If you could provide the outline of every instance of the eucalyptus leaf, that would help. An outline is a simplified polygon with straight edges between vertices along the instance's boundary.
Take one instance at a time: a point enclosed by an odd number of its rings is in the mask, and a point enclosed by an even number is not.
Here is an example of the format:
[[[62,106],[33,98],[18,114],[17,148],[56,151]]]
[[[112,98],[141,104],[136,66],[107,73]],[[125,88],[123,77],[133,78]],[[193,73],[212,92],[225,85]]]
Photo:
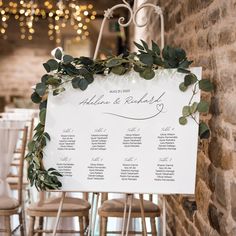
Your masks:
[[[47,63],[43,63],[43,66],[47,72],[48,74],[51,70],[50,67]]]
[[[189,67],[192,63],[192,61],[185,60],[183,61],[179,64],[178,68],[183,68],[184,69],[189,68]]]
[[[51,72],[52,71],[57,70],[59,65],[58,63],[55,59],[52,59],[48,60],[46,64],[49,66]]]
[[[39,83],[37,84],[36,85],[36,89],[35,90],[38,95],[42,97],[45,93],[47,88],[46,86],[47,85],[43,83]]]
[[[53,174],[55,176],[57,176],[62,177],[63,175],[58,172],[55,172],[55,171],[50,174]]]
[[[27,146],[29,151],[29,152],[33,152],[33,151],[35,147],[35,143],[37,143],[33,140],[31,140],[28,144]]]
[[[68,55],[64,55],[63,58],[64,65],[65,64],[69,64],[69,63],[73,62],[74,58],[72,56]]]
[[[64,87],[60,87],[53,90],[53,96],[56,96],[65,91],[65,88]]]
[[[199,135],[200,139],[208,139],[210,136],[210,131],[206,123],[202,122],[199,124]]]
[[[170,59],[169,58],[169,46],[168,45],[164,47],[162,51],[162,57],[166,60]]]
[[[185,92],[186,91],[188,87],[185,86],[184,82],[183,82],[179,85],[179,89],[183,92]]]
[[[57,47],[55,54],[55,58],[59,60],[63,59],[62,58],[62,51],[58,48]]]
[[[152,51],[156,53],[158,55],[160,55],[160,49],[158,45],[152,40]]]
[[[209,92],[213,90],[214,89],[213,85],[210,80],[206,79],[203,79],[199,81],[199,88],[204,91]]]
[[[82,79],[79,77],[74,78],[72,81],[72,85],[74,89],[79,88],[83,91],[86,90],[89,84],[89,83],[86,79]]]
[[[196,102],[194,102],[190,107],[190,113],[192,114],[196,112],[198,107],[198,103]]]
[[[125,74],[126,70],[127,69],[123,66],[122,65],[114,67],[111,69],[111,72],[118,75],[122,75]]]
[[[42,99],[38,94],[39,93],[33,92],[31,96],[31,98],[32,102],[33,102],[37,104],[39,104],[40,103]]]
[[[155,72],[150,68],[146,68],[144,71],[140,72],[140,76],[145,79],[148,80],[149,80],[153,78],[154,78],[155,74]]]
[[[149,66],[151,66],[153,63],[153,57],[149,54],[140,54],[139,57],[140,61],[145,64]]]
[[[91,58],[82,56],[80,58],[76,58],[75,60],[77,65],[78,64],[82,64],[88,66],[89,65],[93,65],[94,62]]]
[[[156,54],[153,58],[153,62],[154,64],[159,66],[163,66],[163,62],[160,56],[156,56]]]
[[[46,84],[47,80],[53,76],[46,74],[41,77],[41,82]]]
[[[184,106],[182,110],[182,115],[185,116],[185,117],[190,115],[190,106]]]
[[[175,50],[175,54],[179,62],[180,61],[181,61],[185,59],[186,57],[186,52],[181,48],[176,48]]]
[[[195,75],[192,73],[188,74],[184,77],[184,83],[187,88],[188,86],[197,82],[197,78],[196,75]]]
[[[142,43],[145,50],[148,51],[148,45],[145,41],[141,40]]]
[[[118,58],[113,58],[109,60],[108,60],[106,64],[107,67],[109,68],[117,66],[122,64],[123,63],[122,59]]]
[[[47,80],[46,84],[54,86],[56,86],[60,85],[61,81],[61,79],[59,79],[51,77]]]
[[[209,103],[207,101],[201,100],[197,107],[197,110],[200,112],[208,112],[209,108]]]
[[[180,73],[182,73],[189,74],[190,72],[190,70],[187,70],[183,68],[179,68],[176,70]]]
[[[42,110],[41,108],[39,115],[40,123],[43,125],[45,125],[46,114],[46,110],[44,107]]]
[[[139,73],[140,72],[144,71],[144,68],[142,66],[134,65],[134,69],[133,67],[134,71],[135,71]]]
[[[50,141],[51,140],[50,135],[46,132],[44,132],[43,135]]]
[[[39,108],[40,110],[44,108],[47,108],[47,100],[44,100],[44,101],[40,103]]]
[[[144,50],[144,47],[141,45],[135,42],[134,43],[135,45],[138,49],[143,50]]]
[[[179,120],[179,124],[184,125],[188,124],[187,123],[187,121],[186,117],[180,117]]]

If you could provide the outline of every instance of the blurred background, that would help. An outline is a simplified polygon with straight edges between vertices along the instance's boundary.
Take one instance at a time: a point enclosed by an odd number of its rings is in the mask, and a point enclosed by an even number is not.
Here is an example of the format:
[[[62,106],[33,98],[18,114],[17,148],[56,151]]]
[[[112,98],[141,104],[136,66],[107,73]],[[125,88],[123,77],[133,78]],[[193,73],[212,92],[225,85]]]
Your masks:
[[[62,47],[66,53],[75,56],[87,56],[92,57],[94,52],[101,23],[105,10],[122,1],[116,0],[109,1],[103,0],[90,0],[86,1],[68,0],[5,0],[0,0],[0,112],[3,112],[4,106],[22,108],[31,108],[32,104],[30,101],[31,87],[37,83],[45,72],[42,66],[50,57],[51,50],[58,46]],[[117,54],[126,50],[129,41],[128,34],[128,28],[120,28],[116,20],[121,16],[126,17],[128,13],[123,9],[118,9],[114,14],[113,18],[106,24],[100,49],[98,56],[101,58],[110,53]]]
[[[236,98],[236,30],[235,26],[236,18],[236,0],[147,0],[163,8],[165,23],[165,43],[185,49],[190,59],[194,61],[193,66],[201,66],[203,70],[203,77],[212,81],[215,86],[214,93],[207,95],[203,94],[204,98],[211,102],[210,113],[202,118],[208,123],[211,129],[211,138],[199,144],[196,183],[196,192],[195,196],[175,195],[167,196],[167,235],[193,235],[236,236]],[[0,112],[7,111],[13,107],[20,108],[34,108],[30,100],[33,86],[38,82],[45,71],[42,65],[51,57],[51,52],[54,48],[59,46],[63,48],[65,52],[74,56],[93,56],[101,23],[105,10],[117,4],[122,3],[122,0],[31,0],[0,0]],[[118,27],[117,20],[120,16],[128,17],[128,11],[119,8],[105,26],[102,42],[98,56],[102,58],[110,53],[118,54],[127,50],[133,51],[132,42],[142,39],[150,43],[151,39],[158,41],[160,37],[159,17],[148,8],[140,13],[138,17],[140,21],[146,16],[151,19],[146,29],[135,29],[132,24],[129,28]],[[147,1],[145,0],[135,0],[136,7]],[[131,6],[135,5],[132,0],[127,0]]]

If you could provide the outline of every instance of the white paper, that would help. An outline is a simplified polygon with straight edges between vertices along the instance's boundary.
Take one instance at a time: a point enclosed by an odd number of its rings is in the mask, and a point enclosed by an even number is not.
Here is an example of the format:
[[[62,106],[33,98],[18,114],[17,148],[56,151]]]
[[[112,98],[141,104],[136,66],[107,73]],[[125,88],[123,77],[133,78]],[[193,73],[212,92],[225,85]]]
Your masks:
[[[195,189],[196,161],[197,156],[198,124],[190,117],[186,126],[180,125],[178,120],[182,113],[183,106],[187,105],[192,95],[192,87],[185,92],[179,91],[179,84],[184,81],[184,75],[173,70],[158,70],[154,79],[150,80],[144,80],[135,72],[131,72],[123,76],[118,76],[111,74],[105,77],[96,75],[95,81],[84,91],[67,87],[65,92],[57,96],[50,95],[48,100],[46,120],[46,131],[52,136],[45,149],[44,164],[46,168],[54,167],[64,175],[61,179],[63,185],[62,190],[67,191],[138,193],[147,193],[170,194],[180,193],[185,194],[193,194]],[[201,68],[192,68],[191,71],[201,80]],[[193,101],[199,102],[201,92],[198,92]]]

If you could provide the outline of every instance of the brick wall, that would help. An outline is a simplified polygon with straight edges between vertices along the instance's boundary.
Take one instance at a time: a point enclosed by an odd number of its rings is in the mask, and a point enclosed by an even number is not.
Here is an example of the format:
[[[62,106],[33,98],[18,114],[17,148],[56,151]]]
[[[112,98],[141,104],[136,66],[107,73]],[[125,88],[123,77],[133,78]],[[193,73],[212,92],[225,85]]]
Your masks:
[[[210,140],[201,142],[199,146],[197,169],[196,194],[193,198],[179,195],[167,197],[168,221],[168,235],[171,236],[177,235],[182,236],[188,235],[215,236],[219,235],[226,236],[236,236],[236,24],[236,0],[161,0],[155,2],[163,8],[165,20],[165,36],[166,44],[174,45],[184,48],[192,60],[194,60],[194,65],[203,67],[203,78],[210,78],[215,84],[215,90],[211,95],[206,98],[212,101],[211,110],[211,114],[202,118],[208,121],[212,131]],[[150,25],[142,35],[144,40],[159,40],[158,16],[153,16]]]
[[[41,76],[45,73],[45,71],[42,65],[50,56],[50,52],[55,46],[54,42],[50,41],[48,38],[48,28],[46,20],[41,20],[38,22],[36,22],[35,28],[41,30],[36,30],[32,41],[24,40],[20,40],[20,32],[17,21],[13,20],[7,22],[9,26],[7,30],[8,40],[0,39],[0,97],[5,97],[5,99],[9,104],[11,96],[17,96],[25,98],[29,98],[32,92],[31,87],[40,80]]]

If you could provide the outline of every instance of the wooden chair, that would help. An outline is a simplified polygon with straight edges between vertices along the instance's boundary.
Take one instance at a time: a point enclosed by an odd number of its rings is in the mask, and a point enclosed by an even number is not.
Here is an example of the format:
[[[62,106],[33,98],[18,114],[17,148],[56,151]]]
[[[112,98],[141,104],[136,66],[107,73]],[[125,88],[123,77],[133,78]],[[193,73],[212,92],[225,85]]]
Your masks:
[[[101,206],[98,210],[98,214],[100,219],[100,236],[105,236],[108,234],[121,234],[121,232],[119,231],[107,231],[107,227],[108,219],[109,217],[122,218],[123,218],[124,208],[126,199],[124,198],[114,199],[108,200],[108,196],[107,192],[102,194],[102,199]],[[155,218],[160,216],[161,212],[161,211],[158,205],[154,204],[152,201],[152,195],[150,195],[148,200],[144,200],[144,212],[145,218],[150,218],[151,228],[151,235],[153,236],[157,236],[157,234],[156,223]],[[140,199],[134,198],[133,197],[131,212],[131,218],[141,218],[142,216],[141,214]],[[144,233],[136,231],[131,231],[130,230],[129,235],[142,234]],[[128,207],[127,210],[128,212]]]
[[[27,199],[25,199],[25,201],[30,203],[32,199],[30,191],[29,182],[27,179],[26,171],[25,173],[24,171],[23,183],[22,187],[24,191],[27,195]],[[19,175],[17,174],[18,175],[10,173],[9,174],[7,180],[7,181],[10,186],[11,190],[13,190],[13,191],[18,189],[17,184],[18,186],[18,181]],[[20,160],[21,148],[16,150],[15,151],[13,160],[11,164],[11,167],[17,170],[17,172],[19,172],[20,164]],[[32,139],[34,126],[34,118],[31,118],[33,119],[27,121],[28,131],[27,139],[27,143]],[[26,152],[27,150],[27,145],[26,147]],[[22,142],[22,138],[20,141]],[[25,168],[26,170],[26,165]]]
[[[45,230],[43,226],[45,217],[56,217],[58,211],[59,205],[61,198],[59,197],[50,197],[45,200],[43,193],[41,193],[40,200],[34,204],[30,204],[27,209],[27,215],[30,217],[29,234],[27,235],[32,236],[36,234],[40,236],[44,233],[52,233],[54,230]],[[80,231],[72,230],[57,230],[57,233],[80,233],[81,236],[84,236],[89,223],[89,211],[91,207],[87,199],[76,198],[72,197],[65,197],[61,214],[60,217],[78,217],[79,221]],[[35,230],[35,223],[37,217],[39,220],[39,227]]]
[[[20,227],[21,235],[22,236],[26,235],[25,232],[25,225],[24,208],[23,193],[22,188],[23,184],[24,166],[25,148],[26,150],[27,136],[28,129],[27,127],[23,128],[25,129],[19,130],[23,132],[23,136],[21,146],[21,153],[19,170],[18,175],[18,182],[16,186],[16,188],[18,191],[18,199],[17,199],[10,197],[1,197],[0,200],[0,216],[4,216],[5,220],[5,225],[6,229],[1,229],[0,232],[5,232],[7,236],[11,236],[12,234],[10,217],[13,215],[18,214],[19,216],[19,225],[14,231]]]

